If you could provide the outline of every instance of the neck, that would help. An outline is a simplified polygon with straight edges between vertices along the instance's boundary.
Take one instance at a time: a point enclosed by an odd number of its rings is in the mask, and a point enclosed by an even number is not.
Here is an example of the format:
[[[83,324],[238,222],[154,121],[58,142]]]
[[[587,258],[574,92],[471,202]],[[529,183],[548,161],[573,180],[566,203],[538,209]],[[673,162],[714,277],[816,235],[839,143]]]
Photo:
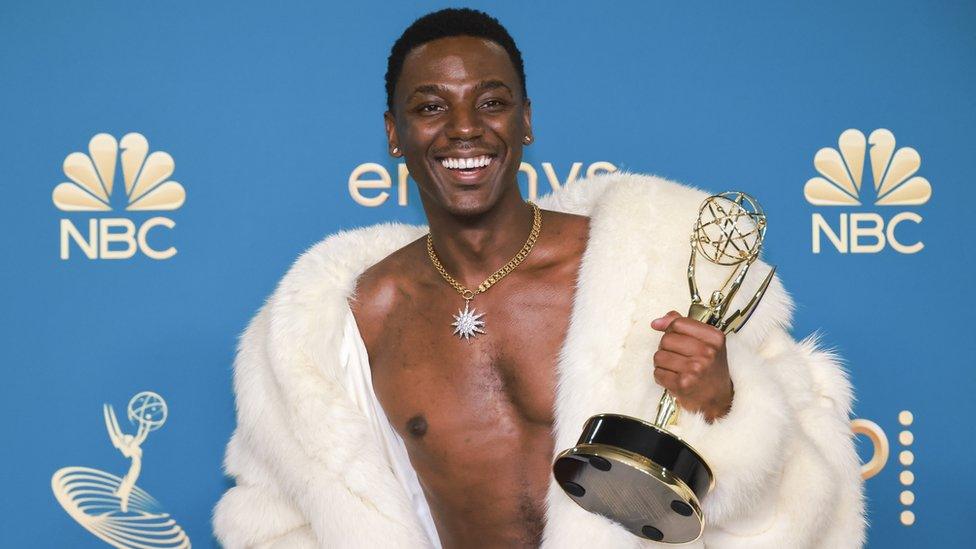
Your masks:
[[[524,202],[517,187],[513,187],[513,192],[505,193],[490,210],[476,216],[457,216],[437,207],[425,207],[436,254],[447,271],[464,286],[474,289],[491,274],[504,265],[523,247],[532,227],[533,213],[531,206]]]

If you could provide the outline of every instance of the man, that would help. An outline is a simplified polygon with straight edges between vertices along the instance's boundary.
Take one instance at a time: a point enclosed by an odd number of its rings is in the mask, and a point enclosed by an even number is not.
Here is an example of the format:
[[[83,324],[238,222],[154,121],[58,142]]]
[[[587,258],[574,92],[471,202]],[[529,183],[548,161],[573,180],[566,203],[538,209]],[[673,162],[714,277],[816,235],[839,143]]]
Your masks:
[[[859,547],[863,538],[861,488],[847,420],[851,397],[848,382],[832,357],[786,335],[791,304],[777,280],[744,330],[727,340],[719,330],[677,314],[689,301],[685,276],[690,228],[704,193],[657,178],[617,174],[575,183],[540,201],[542,210],[524,202],[515,181],[523,147],[534,140],[521,54],[495,19],[471,10],[443,10],[417,20],[393,46],[387,74],[388,111],[384,117],[391,155],[404,158],[420,192],[430,230],[390,223],[331,236],[301,257],[244,333],[235,367],[239,425],[227,448],[226,470],[238,481],[215,508],[214,531],[226,547],[635,547],[656,545],[580,508],[554,483],[550,468],[555,452],[573,445],[587,416],[611,411],[650,419],[663,387],[675,394],[684,412],[675,430],[705,456],[716,477],[716,488],[702,502],[709,522],[698,547]],[[718,287],[723,272],[699,268],[702,288]]]

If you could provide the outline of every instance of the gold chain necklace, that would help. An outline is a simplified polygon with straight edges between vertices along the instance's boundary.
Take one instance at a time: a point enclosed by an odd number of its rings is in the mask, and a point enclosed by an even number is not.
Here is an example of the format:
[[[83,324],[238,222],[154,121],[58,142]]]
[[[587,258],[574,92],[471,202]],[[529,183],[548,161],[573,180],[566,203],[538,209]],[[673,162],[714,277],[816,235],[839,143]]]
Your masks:
[[[527,201],[533,209],[533,222],[531,232],[521,250],[505,265],[496,271],[477,287],[477,291],[470,290],[455,280],[446,270],[438,258],[434,250],[432,237],[429,232],[426,239],[427,252],[434,267],[449,284],[460,293],[465,302],[464,310],[459,310],[458,315],[453,315],[455,321],[451,324],[456,329],[452,332],[460,338],[468,339],[484,333],[485,322],[483,318],[486,313],[476,313],[475,309],[468,308],[470,301],[477,295],[484,292],[515,269],[527,256],[535,244],[541,230],[542,220],[540,208],[533,201]]]

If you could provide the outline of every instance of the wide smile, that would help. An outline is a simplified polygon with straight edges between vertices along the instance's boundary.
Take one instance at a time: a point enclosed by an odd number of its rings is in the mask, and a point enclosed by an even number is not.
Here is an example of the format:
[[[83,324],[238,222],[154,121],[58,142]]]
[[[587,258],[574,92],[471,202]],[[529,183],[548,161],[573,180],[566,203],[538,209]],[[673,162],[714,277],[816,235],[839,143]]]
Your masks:
[[[472,185],[480,183],[484,181],[492,166],[498,162],[497,156],[490,154],[484,154],[482,155],[462,157],[458,156],[439,157],[434,160],[443,171],[449,174],[450,178],[462,184],[468,185]]]

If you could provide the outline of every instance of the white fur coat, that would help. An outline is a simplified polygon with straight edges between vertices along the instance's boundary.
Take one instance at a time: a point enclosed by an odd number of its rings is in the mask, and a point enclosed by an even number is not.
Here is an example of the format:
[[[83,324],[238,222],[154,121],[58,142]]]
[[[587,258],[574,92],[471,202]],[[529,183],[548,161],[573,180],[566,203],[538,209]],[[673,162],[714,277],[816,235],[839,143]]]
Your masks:
[[[225,470],[237,483],[222,496],[213,513],[214,534],[227,547],[414,548],[426,545],[423,530],[367,422],[342,385],[338,362],[344,316],[359,273],[426,232],[425,227],[386,223],[331,235],[301,255],[242,335],[234,370],[238,425],[226,449]],[[702,502],[708,523],[703,537],[688,547],[747,548],[861,547],[864,537],[863,494],[848,417],[852,399],[851,387],[836,358],[809,339],[797,343],[788,334],[793,303],[777,278],[743,331],[728,337],[730,371],[736,390],[730,413],[709,425],[698,414],[682,413],[675,431],[707,458],[716,478],[715,488]],[[617,173],[575,182],[537,202],[544,208],[591,216],[590,241],[582,263],[567,339],[559,356],[554,435],[556,452],[574,445],[585,420],[595,413],[613,412],[652,419],[662,390],[653,380],[651,359],[661,335],[648,327],[651,320],[670,310],[686,311],[690,300],[686,276],[690,231],[705,192],[652,176]],[[544,548],[631,548],[659,546],[655,542],[639,539],[605,518],[584,512],[552,481],[548,492]],[[770,267],[757,261],[731,310],[745,302]],[[699,260],[699,286],[705,295],[719,284],[724,273]]]

